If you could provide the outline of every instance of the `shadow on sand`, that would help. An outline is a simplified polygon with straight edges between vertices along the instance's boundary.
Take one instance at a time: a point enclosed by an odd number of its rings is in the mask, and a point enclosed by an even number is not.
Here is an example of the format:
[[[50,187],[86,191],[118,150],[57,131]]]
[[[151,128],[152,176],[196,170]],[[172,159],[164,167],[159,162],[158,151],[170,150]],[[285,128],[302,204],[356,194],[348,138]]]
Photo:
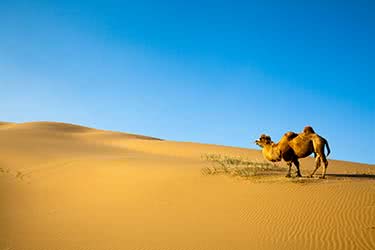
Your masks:
[[[362,178],[371,179],[375,179],[375,174],[325,174],[330,177],[345,178]]]

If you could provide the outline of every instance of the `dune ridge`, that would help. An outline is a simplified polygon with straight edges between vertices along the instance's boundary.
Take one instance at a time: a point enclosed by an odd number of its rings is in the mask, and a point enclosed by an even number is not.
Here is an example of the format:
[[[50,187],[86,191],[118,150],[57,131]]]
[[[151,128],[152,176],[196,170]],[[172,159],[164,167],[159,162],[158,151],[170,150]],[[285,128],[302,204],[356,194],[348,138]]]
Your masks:
[[[202,176],[201,169],[211,164],[201,158],[205,154],[217,154],[242,157],[252,160],[263,160],[260,151],[256,150],[215,145],[168,141],[146,136],[111,131],[99,130],[78,125],[52,122],[10,123],[0,122],[0,250],[72,249],[116,249],[163,250],[272,249],[375,249],[375,165],[329,160],[327,180],[311,179],[286,179],[283,172],[270,177],[260,177],[247,179],[222,176]],[[302,174],[306,175],[313,169],[313,159],[307,158],[301,161]]]

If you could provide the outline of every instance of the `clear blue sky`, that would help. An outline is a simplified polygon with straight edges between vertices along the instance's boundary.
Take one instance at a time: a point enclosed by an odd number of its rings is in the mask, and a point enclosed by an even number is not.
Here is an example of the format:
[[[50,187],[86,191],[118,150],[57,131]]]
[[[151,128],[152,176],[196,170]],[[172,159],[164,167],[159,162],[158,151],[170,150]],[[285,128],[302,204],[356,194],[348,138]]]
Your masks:
[[[375,1],[364,1],[236,1],[33,1],[1,0],[0,5],[0,120],[18,122],[44,120],[75,123],[94,127],[149,135],[171,140],[200,142],[256,148],[252,142],[262,133],[270,134],[276,142],[287,130],[300,131],[306,125],[312,125],[316,131],[328,139],[332,150],[331,158],[375,164],[375,151],[371,148],[375,138],[375,14]]]

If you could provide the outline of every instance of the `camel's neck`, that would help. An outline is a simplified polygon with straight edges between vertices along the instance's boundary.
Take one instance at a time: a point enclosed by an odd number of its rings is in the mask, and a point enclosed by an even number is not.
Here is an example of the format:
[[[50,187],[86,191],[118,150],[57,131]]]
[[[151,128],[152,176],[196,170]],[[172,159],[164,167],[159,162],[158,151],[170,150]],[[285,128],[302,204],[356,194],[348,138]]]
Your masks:
[[[281,161],[281,153],[277,145],[278,144],[267,144],[269,145],[265,145],[262,150],[263,155],[267,160],[272,161]]]

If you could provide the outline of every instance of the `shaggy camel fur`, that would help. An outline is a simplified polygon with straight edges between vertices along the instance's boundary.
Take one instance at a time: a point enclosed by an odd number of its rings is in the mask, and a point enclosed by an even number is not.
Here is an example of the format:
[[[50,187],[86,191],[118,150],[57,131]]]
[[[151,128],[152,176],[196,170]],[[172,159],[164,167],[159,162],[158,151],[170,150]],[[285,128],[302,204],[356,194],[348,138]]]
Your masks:
[[[297,167],[297,176],[301,177],[298,158],[304,158],[314,153],[315,161],[315,169],[310,175],[311,178],[320,166],[322,161],[324,163],[324,167],[322,171],[322,178],[325,178],[328,163],[324,151],[324,147],[327,146],[327,156],[329,155],[330,149],[327,140],[315,133],[312,127],[306,126],[301,134],[290,132],[285,133],[278,143],[275,144],[271,139],[271,137],[263,134],[255,143],[262,148],[262,155],[268,160],[274,162],[284,160],[288,166],[288,172],[287,177],[290,177],[292,162]]]

